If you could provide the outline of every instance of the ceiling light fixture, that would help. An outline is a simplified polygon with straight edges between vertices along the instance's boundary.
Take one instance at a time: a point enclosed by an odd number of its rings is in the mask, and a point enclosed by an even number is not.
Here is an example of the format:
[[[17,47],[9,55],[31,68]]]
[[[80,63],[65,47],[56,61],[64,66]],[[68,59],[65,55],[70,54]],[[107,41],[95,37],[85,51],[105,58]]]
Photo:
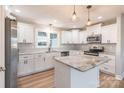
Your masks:
[[[72,16],[72,21],[74,21],[78,18],[77,17],[75,10],[75,4],[74,6],[74,10]]]
[[[54,20],[54,23],[58,22],[56,21],[58,20]]]
[[[21,11],[17,9],[15,9],[15,12],[20,13]]]
[[[90,9],[93,7],[90,5],[87,6],[88,12],[88,17],[87,24],[88,26],[91,25],[90,14]]]
[[[98,16],[97,19],[102,19],[103,17],[102,16]]]

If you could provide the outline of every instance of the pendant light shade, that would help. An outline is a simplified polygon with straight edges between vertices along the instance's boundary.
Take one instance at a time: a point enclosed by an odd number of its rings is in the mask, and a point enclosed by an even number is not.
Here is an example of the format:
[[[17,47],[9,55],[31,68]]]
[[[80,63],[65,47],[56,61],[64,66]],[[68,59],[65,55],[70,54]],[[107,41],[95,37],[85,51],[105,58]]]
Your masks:
[[[77,18],[77,16],[75,10],[75,4],[74,6],[74,10],[72,15],[72,19],[74,22]]]
[[[90,5],[87,6],[88,12],[88,17],[87,24],[88,26],[91,25],[90,14],[90,10],[92,6]]]

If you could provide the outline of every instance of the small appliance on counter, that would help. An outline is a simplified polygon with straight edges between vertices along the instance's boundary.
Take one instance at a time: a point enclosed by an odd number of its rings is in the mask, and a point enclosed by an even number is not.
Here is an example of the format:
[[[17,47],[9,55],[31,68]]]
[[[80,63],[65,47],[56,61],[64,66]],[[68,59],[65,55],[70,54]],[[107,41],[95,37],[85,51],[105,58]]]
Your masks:
[[[61,51],[61,56],[69,56],[69,51]]]
[[[104,47],[102,46],[99,47],[98,45],[98,47],[94,46],[92,47],[87,51],[84,51],[85,56],[86,55],[99,56],[99,52],[104,52]]]

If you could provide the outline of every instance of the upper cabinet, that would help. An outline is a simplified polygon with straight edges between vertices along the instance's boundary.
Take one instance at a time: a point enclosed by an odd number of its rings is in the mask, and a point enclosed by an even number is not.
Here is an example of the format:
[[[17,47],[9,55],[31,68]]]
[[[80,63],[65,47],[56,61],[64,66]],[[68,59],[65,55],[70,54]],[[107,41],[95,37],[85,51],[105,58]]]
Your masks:
[[[79,38],[80,40],[79,35],[79,30],[72,30],[72,39],[71,39],[73,44],[79,44],[80,43]]]
[[[18,38],[18,42],[21,43],[34,43],[34,29],[33,25],[19,22],[17,24]]]
[[[70,31],[62,31],[61,34],[61,43],[64,44],[68,44],[72,43],[72,32]]]
[[[68,31],[62,31],[61,36],[61,40],[62,42],[60,43],[65,44],[86,44],[87,42],[87,38],[88,36],[101,34],[102,36],[102,43],[117,43],[117,24],[113,24],[105,26],[101,26],[101,24],[97,24],[99,25],[95,25],[87,27],[87,29],[83,31],[76,30]]]
[[[102,37],[102,43],[117,43],[117,24],[113,24],[111,25],[103,26],[101,31]]]
[[[79,43],[84,44],[88,43],[87,42],[87,35],[88,35],[86,30],[82,31],[80,31],[79,34]]]
[[[87,27],[87,31],[88,35],[90,35],[101,34],[101,24],[96,24],[98,25],[95,25]]]
[[[80,43],[79,38],[80,40],[79,35],[79,30],[72,30],[70,31],[62,31],[61,34],[61,43],[64,44],[79,44]]]

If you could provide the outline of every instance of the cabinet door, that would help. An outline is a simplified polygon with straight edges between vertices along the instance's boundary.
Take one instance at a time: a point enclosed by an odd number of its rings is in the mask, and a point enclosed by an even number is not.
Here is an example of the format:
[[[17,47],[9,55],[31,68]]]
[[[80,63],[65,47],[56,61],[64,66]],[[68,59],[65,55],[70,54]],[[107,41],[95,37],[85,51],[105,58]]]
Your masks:
[[[102,27],[101,34],[102,32],[102,43],[108,43],[109,42],[108,39],[109,39],[108,36],[109,35],[110,37],[107,27]]]
[[[72,43],[72,35],[71,31],[62,31],[61,34],[61,43],[63,44],[67,44]]]
[[[79,30],[72,30],[72,43],[77,44],[75,43],[79,43]]]
[[[87,27],[87,31],[90,31],[90,35],[101,34],[101,24],[97,24],[99,25],[95,25]]]
[[[26,74],[30,74],[34,72],[34,61],[32,60],[27,60],[26,65],[25,63],[26,70]]]
[[[53,66],[53,54],[51,53],[47,53],[45,56],[45,58],[46,68],[52,68]]]
[[[18,36],[18,42],[23,43],[33,43],[34,41],[34,30],[33,25],[19,22],[17,24],[17,28],[18,32],[17,30],[18,34],[17,32]]]
[[[17,25],[17,32],[18,42],[24,42],[25,40],[25,33],[24,29],[25,31],[24,27],[22,23],[18,22]]]
[[[45,60],[43,55],[45,54],[35,54],[34,63],[35,61],[35,72],[42,71],[44,70],[46,65],[45,66],[45,61],[43,60]]]
[[[105,63],[102,65],[100,67],[101,70],[104,71],[115,74],[115,63],[116,59],[115,61],[115,56],[112,55],[100,54],[100,57],[105,57],[106,56],[111,59],[109,62]]]
[[[26,23],[25,30],[25,35],[26,43],[34,43],[34,29],[33,25],[27,24]]]
[[[46,67],[49,68],[53,68],[55,66],[53,65],[55,60],[54,61],[54,57],[60,56],[60,53],[48,53],[45,55],[45,59]]]
[[[79,40],[81,44],[83,44],[87,43],[87,32],[85,31],[81,31],[80,30],[79,35],[80,40]]]
[[[25,75],[26,71],[25,62],[24,60],[20,61],[19,60],[18,67],[18,76],[20,76]]]
[[[117,24],[111,24],[113,25],[103,26],[101,31],[102,33],[102,43],[117,43]]]

